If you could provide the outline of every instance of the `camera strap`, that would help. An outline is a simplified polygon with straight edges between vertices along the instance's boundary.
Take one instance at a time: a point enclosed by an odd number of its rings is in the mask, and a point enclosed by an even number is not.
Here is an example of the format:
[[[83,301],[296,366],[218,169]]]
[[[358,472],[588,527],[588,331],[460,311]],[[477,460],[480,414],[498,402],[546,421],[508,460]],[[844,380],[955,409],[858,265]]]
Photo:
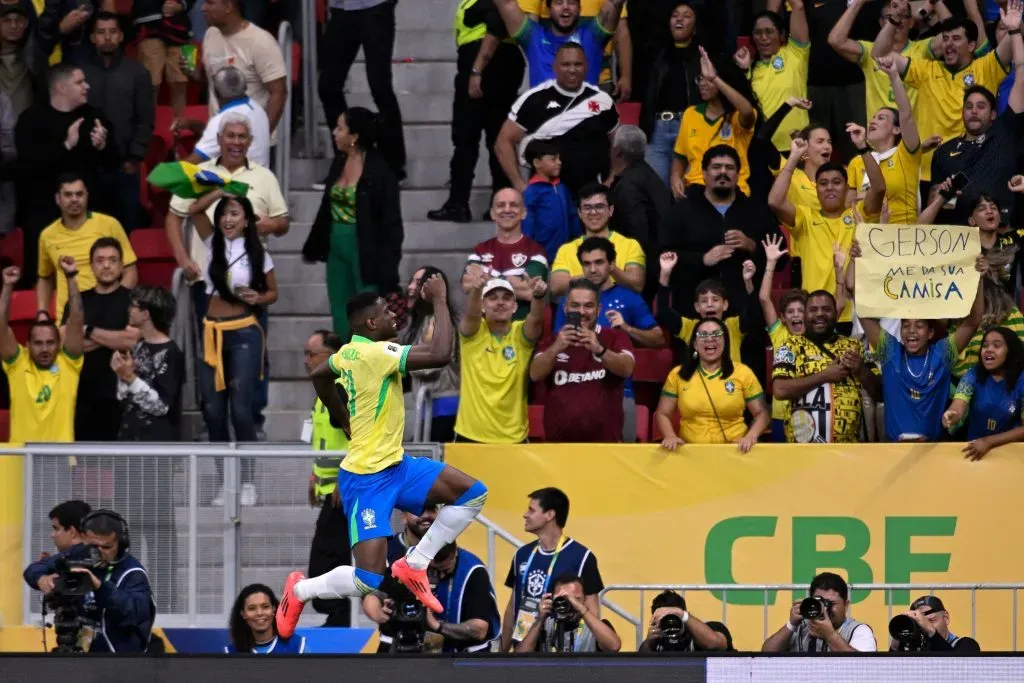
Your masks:
[[[550,585],[551,578],[555,565],[560,554],[569,541],[569,537],[562,535],[560,539],[555,551],[552,556],[547,571],[542,595],[547,592]],[[528,578],[532,564],[540,548],[539,540],[537,545],[533,548],[523,573],[523,593],[525,594],[528,583]]]

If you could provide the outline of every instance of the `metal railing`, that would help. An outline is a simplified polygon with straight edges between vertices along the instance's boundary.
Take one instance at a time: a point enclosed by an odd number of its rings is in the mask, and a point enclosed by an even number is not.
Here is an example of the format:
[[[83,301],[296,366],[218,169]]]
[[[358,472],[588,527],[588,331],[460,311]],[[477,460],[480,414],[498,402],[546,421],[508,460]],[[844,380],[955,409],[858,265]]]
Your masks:
[[[241,587],[257,581],[278,588],[291,570],[306,568],[318,511],[308,506],[308,484],[311,462],[320,452],[295,444],[29,444],[25,448],[5,450],[5,455],[22,455],[24,459],[25,516],[23,534],[23,564],[27,566],[45,551],[50,552],[48,512],[57,504],[72,498],[84,499],[94,507],[113,508],[126,517],[132,534],[132,553],[146,566],[158,605],[158,626],[222,626]],[[22,623],[38,622],[39,594],[23,585]],[[249,478],[261,496],[256,506],[241,506],[240,495],[243,476]],[[441,459],[440,444],[409,444],[404,447],[409,454]],[[224,484],[223,507],[213,506],[222,480]]]
[[[317,127],[318,97],[317,89],[320,28],[317,22],[317,0],[304,0],[302,8],[303,32],[302,30],[303,70],[302,82],[303,88],[304,123],[304,153],[306,158],[319,158]]]
[[[482,514],[477,516],[476,521],[486,528],[486,554],[485,563],[493,585],[500,585],[501,578],[496,572],[496,542],[498,538],[512,545],[515,550],[525,545],[512,534],[499,526]],[[635,625],[638,624],[638,618],[634,617],[623,608],[605,597],[603,591],[600,598],[601,604],[620,617]]]
[[[419,388],[415,397],[415,408],[412,440],[416,442],[429,442],[431,435],[432,412],[433,408],[432,401],[432,396],[428,386],[424,385]]]
[[[286,21],[282,21],[278,31],[278,44],[281,50],[285,64],[287,94],[283,112],[277,127],[278,137],[274,160],[274,172],[278,180],[283,196],[287,198],[290,186],[291,152],[292,99],[293,89],[292,81],[293,61],[293,45],[294,39],[292,26]]]
[[[639,616],[619,614],[636,628],[636,645],[638,649],[645,637],[643,630],[644,624],[642,616],[648,611],[649,605],[646,597],[648,592],[676,591],[684,596],[688,592],[721,592],[721,622],[727,625],[728,605],[728,592],[760,592],[764,593],[763,614],[763,639],[767,639],[769,632],[769,609],[772,605],[768,595],[775,591],[791,591],[806,594],[808,584],[613,584],[605,587],[601,594],[603,603],[605,594],[617,591],[639,591]],[[868,584],[849,584],[849,590],[885,591],[888,620],[893,616],[892,592],[905,590],[927,592],[932,596],[937,591],[969,591],[971,603],[971,636],[975,638],[977,614],[977,591],[1010,591],[1012,602],[1012,650],[1017,651],[1018,592],[1024,588],[1024,583],[872,583]],[[855,606],[851,605],[849,613],[853,614]]]

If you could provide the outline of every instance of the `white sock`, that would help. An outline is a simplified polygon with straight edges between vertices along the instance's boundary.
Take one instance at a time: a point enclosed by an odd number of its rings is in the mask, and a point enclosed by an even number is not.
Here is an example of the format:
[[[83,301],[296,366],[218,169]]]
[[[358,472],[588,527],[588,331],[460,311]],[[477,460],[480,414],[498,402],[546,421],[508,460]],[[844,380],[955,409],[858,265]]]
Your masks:
[[[442,507],[438,513],[437,517],[419,543],[408,553],[406,558],[409,566],[415,569],[426,569],[431,561],[442,548],[455,540],[469,525],[481,510],[482,504],[475,506],[465,506],[447,505]]]
[[[357,588],[354,577],[355,568],[351,566],[340,566],[321,576],[305,579],[296,583],[294,587],[294,595],[303,602],[307,602],[313,599],[337,599],[361,596],[362,592]]]

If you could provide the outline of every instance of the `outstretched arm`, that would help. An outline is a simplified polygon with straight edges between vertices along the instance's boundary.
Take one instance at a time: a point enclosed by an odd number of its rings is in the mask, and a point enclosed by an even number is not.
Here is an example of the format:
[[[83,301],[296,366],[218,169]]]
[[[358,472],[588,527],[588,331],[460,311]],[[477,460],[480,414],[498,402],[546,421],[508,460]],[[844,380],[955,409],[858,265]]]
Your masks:
[[[447,292],[444,280],[440,275],[433,275],[423,286],[424,298],[433,304],[434,326],[433,333],[428,343],[414,346],[409,350],[405,363],[406,371],[410,371],[443,367],[450,362],[453,354],[454,330],[447,303]]]
[[[520,31],[527,20],[527,16],[519,7],[517,0],[495,0],[495,5],[499,12],[510,36],[515,37]]]
[[[891,56],[879,58],[877,62],[878,66],[888,75],[898,110],[902,142],[911,153],[916,152],[920,145],[920,136],[909,97],[903,82],[896,67],[895,61]]]
[[[74,257],[65,255],[60,257],[59,265],[67,279],[69,315],[65,329],[63,348],[68,355],[75,357],[82,356],[84,344],[84,311],[82,299],[77,280],[78,271]]]
[[[715,84],[721,94],[738,112],[740,124],[746,129],[753,129],[756,122],[756,112],[752,102],[725,81],[720,78],[712,61],[703,47],[699,47],[701,71],[703,78]]]
[[[864,200],[865,211],[871,214],[880,214],[882,210],[883,204],[885,198],[886,186],[885,180],[881,170],[870,151],[862,155],[865,171],[868,177],[870,183],[870,187],[867,191]]]
[[[606,0],[598,15],[598,22],[603,29],[609,34],[615,34],[619,24],[623,5],[625,4],[625,0]]]
[[[828,45],[846,60],[852,63],[858,63],[862,55],[862,48],[858,41],[851,39],[850,35],[856,19],[866,0],[853,0],[836,23],[829,34],[828,39]]]
[[[15,266],[11,266],[4,269],[2,274],[3,284],[0,290],[0,357],[5,361],[13,359],[18,352],[19,346],[14,334],[9,325],[11,299],[14,287],[21,277],[20,269]]]
[[[808,43],[810,39],[809,27],[804,4],[804,0],[791,0],[790,3],[791,8],[789,26],[789,34],[790,38],[797,42],[804,44]]]
[[[975,333],[982,323],[984,312],[984,281],[979,281],[975,300],[969,315],[960,322],[954,335],[954,342],[958,351],[966,347]],[[984,256],[979,255],[975,266],[983,279],[988,270],[988,263]]]
[[[782,235],[770,235],[762,242],[766,255],[766,263],[764,273],[758,293],[758,298],[761,308],[766,328],[771,329],[778,320],[778,314],[771,296],[775,269],[778,262],[784,254],[789,251],[781,248],[784,242]]]
[[[1008,107],[1016,114],[1024,113],[1024,39],[1019,32],[1021,15],[1020,8],[1020,1],[1014,4],[1008,5],[1008,9],[1003,15],[1003,21],[1017,22],[1017,33],[1007,36],[1011,42],[1013,68],[1015,79],[1008,98]]]
[[[792,177],[802,156],[807,149],[808,145],[807,141],[800,138],[793,138],[790,155],[772,186],[768,198],[768,204],[780,221],[789,226],[795,224],[796,208],[788,199],[788,192],[792,181]]]

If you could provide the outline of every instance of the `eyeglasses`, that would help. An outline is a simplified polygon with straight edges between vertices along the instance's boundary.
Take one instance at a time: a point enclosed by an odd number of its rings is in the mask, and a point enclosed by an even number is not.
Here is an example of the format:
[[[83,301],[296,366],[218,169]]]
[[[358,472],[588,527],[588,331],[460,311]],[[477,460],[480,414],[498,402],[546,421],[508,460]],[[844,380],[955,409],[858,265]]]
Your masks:
[[[723,337],[725,333],[721,330],[715,330],[713,331],[701,331],[696,333],[695,338],[699,340],[718,339]]]
[[[610,206],[606,203],[602,203],[600,204],[587,204],[581,205],[580,210],[584,213],[599,213],[607,210]]]

